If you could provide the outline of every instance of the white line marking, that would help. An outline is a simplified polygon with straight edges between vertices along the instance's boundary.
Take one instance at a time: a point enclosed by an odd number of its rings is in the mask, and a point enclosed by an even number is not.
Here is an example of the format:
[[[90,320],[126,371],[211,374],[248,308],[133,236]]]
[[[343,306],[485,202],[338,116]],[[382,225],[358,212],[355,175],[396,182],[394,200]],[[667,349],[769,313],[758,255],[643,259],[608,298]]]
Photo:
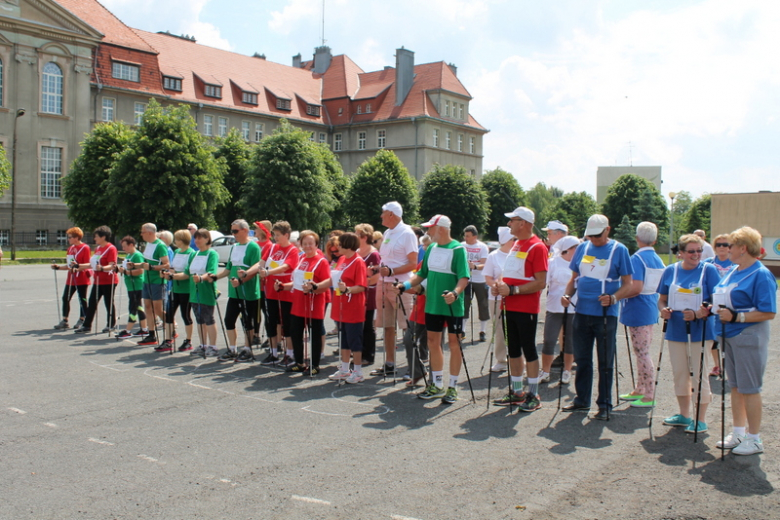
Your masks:
[[[56,424],[49,422],[45,422],[47,423],[43,423],[43,425],[53,428],[57,428],[58,426]]]
[[[255,396],[247,395],[243,395],[240,397],[257,400],[270,403],[277,404],[281,403],[281,401],[274,401]]]
[[[111,370],[122,372],[129,370],[130,369],[121,369],[113,368],[112,366],[108,365],[102,365],[91,360],[89,362],[97,366]]]
[[[412,517],[409,517],[398,515],[391,515],[391,519],[396,520],[420,520]]]
[[[162,462],[161,462],[157,459],[148,456],[143,454],[139,454],[137,457],[143,460],[144,460],[155,463],[164,464],[166,463]]]
[[[103,445],[112,446],[116,444],[110,442],[97,439],[93,438],[88,438],[88,441]]]
[[[27,412],[17,408],[13,407],[9,407],[8,410],[12,411],[19,414],[26,414]]]
[[[176,380],[168,378],[161,376],[152,375],[151,377],[163,380],[172,382],[176,382]]]
[[[212,388],[192,382],[189,382],[188,384],[195,387],[208,390],[212,390]]]
[[[326,501],[314,498],[295,495],[291,495],[291,499],[309,503],[321,505],[331,505],[331,502]]]

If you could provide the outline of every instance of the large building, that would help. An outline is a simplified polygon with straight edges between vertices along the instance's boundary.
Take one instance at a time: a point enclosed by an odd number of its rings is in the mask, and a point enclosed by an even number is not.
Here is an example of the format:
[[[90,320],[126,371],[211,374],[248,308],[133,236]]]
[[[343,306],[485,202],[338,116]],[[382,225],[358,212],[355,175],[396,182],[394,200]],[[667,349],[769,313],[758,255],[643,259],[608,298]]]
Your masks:
[[[0,244],[7,244],[10,235],[12,199],[15,199],[16,243],[65,244],[64,230],[71,225],[61,195],[61,179],[78,153],[80,140],[98,122],[119,120],[137,125],[151,97],[164,105],[184,103],[190,107],[200,132],[209,137],[219,138],[235,127],[247,142],[256,143],[276,129],[282,118],[311,133],[313,140],[328,144],[338,157],[347,175],[382,148],[394,150],[415,178],[421,178],[435,163],[460,165],[477,177],[482,172],[482,140],[487,130],[474,119],[469,110],[470,95],[457,76],[456,66],[442,62],[415,64],[412,50],[397,48],[394,67],[366,73],[346,55],[333,56],[329,47],[317,47],[311,60],[293,56],[291,66],[270,62],[262,55],[246,56],[198,44],[193,38],[129,28],[95,0],[0,0],[0,141],[12,159],[14,134],[17,138],[15,185],[0,201]]]
[[[660,191],[662,182],[661,170],[661,166],[615,166],[609,167],[603,166],[597,168],[597,194],[596,201],[601,205],[606,198],[609,187],[621,176],[627,174],[633,174],[648,180],[654,184]]]

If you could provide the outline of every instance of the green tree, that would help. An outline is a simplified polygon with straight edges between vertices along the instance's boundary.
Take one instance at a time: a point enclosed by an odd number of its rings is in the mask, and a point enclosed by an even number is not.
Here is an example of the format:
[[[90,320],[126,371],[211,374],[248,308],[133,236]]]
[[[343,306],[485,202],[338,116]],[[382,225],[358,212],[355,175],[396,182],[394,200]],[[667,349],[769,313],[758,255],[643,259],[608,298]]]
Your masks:
[[[639,222],[646,221],[656,224],[658,231],[658,235],[657,242],[661,244],[666,243],[669,229],[669,211],[663,198],[659,191],[645,187],[640,193],[632,218],[632,221],[636,226]]]
[[[323,159],[323,154],[318,145],[310,140],[310,133],[293,127],[284,118],[273,134],[263,139],[256,147],[252,156],[247,173],[248,178],[246,190],[242,202],[252,220],[267,219],[272,221],[287,220],[295,230],[311,229],[321,233],[329,227],[331,222],[330,213],[334,210],[336,203]]]
[[[69,219],[89,233],[95,228],[108,223],[116,210],[120,199],[105,196],[109,188],[110,173],[120,155],[127,147],[133,135],[133,130],[121,122],[107,122],[96,125],[81,144],[81,152],[74,161],[68,174],[62,178],[63,200],[67,204]],[[110,226],[116,225],[112,221]]]
[[[452,221],[452,237],[458,239],[462,237],[463,229],[468,225],[475,225],[480,232],[484,231],[488,221],[488,210],[487,195],[477,181],[468,173],[464,167],[451,165],[442,166],[434,164],[433,169],[423,177],[422,182],[420,200],[420,212],[424,219],[428,219],[434,215],[439,214],[447,215]]]
[[[335,202],[335,207],[330,214],[330,225],[331,229],[339,229],[348,231],[352,229],[354,225],[347,213],[347,198],[349,186],[349,179],[344,173],[342,167],[335,154],[330,150],[329,146],[323,143],[318,143],[317,148],[321,154],[322,159]]]
[[[545,209],[541,215],[537,217],[538,227],[543,227],[549,220],[559,220],[569,227],[569,233],[575,236],[582,237],[589,217],[599,212],[599,206],[595,199],[588,193],[584,192],[570,192],[565,194]]]
[[[164,108],[152,98],[143,115],[141,125],[134,133],[110,172],[107,195],[115,204],[115,225],[116,237],[128,233],[137,233],[143,223],[154,222],[162,229],[176,230],[185,227],[190,221],[204,227],[214,227],[213,210],[226,199],[227,193],[223,185],[226,168],[225,160],[215,158],[210,147],[206,145],[203,136],[199,133],[186,105]]]
[[[404,222],[414,224],[418,222],[418,197],[416,184],[403,164],[391,150],[379,150],[376,155],[362,163],[351,180],[347,193],[347,205],[346,212],[354,224],[365,223],[371,224],[375,229],[381,228],[381,206],[390,201],[399,201],[404,211]]]
[[[618,178],[609,188],[602,207],[602,213],[607,216],[612,226],[612,234],[614,235],[615,229],[614,224],[622,222],[622,216],[627,215],[632,223],[638,222],[637,210],[642,194],[646,189],[653,195],[648,198],[647,204],[657,207],[657,211],[663,216],[662,220],[654,222],[662,232],[668,229],[668,210],[661,194],[652,182],[634,174],[625,174]]]
[[[496,169],[486,172],[480,182],[483,189],[487,196],[489,207],[489,212],[487,228],[483,232],[484,237],[490,239],[497,239],[497,227],[506,225],[507,219],[504,214],[513,210],[516,206],[526,206],[526,196],[521,186],[513,175],[498,167]]]
[[[544,215],[546,209],[553,205],[557,199],[563,196],[563,191],[556,187],[547,187],[543,182],[539,182],[530,190],[526,192],[526,198],[527,206],[533,210],[536,216]]]
[[[11,180],[11,165],[6,156],[5,149],[0,146],[0,197],[2,197],[4,192],[10,187]]]
[[[711,237],[711,198],[710,194],[705,194],[694,201],[686,214],[681,228],[680,235],[692,233],[697,229],[701,229],[705,231],[707,237]]]
[[[624,214],[620,223],[614,231],[614,238],[626,246],[632,255],[637,250],[635,238],[635,228],[628,216]]]
[[[214,218],[219,229],[225,232],[229,229],[232,222],[238,218],[244,218],[245,210],[241,204],[241,198],[246,186],[246,171],[250,156],[250,149],[236,128],[231,128],[226,137],[217,140],[214,155],[217,159],[224,158],[227,169],[223,182],[226,192],[225,200],[214,209]]]
[[[686,191],[681,191],[676,194],[674,199],[672,215],[674,230],[673,242],[676,243],[680,236],[684,234],[685,218],[686,213],[689,211],[693,201],[691,194]]]

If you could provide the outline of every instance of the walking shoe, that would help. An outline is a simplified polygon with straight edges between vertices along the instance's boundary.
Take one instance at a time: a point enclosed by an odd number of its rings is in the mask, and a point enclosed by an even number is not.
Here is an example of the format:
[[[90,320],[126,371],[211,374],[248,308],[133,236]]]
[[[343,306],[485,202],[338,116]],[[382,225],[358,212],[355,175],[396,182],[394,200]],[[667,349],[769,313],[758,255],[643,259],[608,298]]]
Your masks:
[[[112,330],[112,327],[107,327],[109,326],[105,327],[104,328],[101,332],[105,334],[108,333]]]
[[[91,330],[90,328],[84,327],[83,326],[73,331],[77,334],[86,334],[90,332]]]
[[[374,370],[370,372],[370,375],[375,376],[385,376],[383,377],[392,376],[395,374],[395,367],[388,364],[386,364],[382,367]]]
[[[263,365],[273,365],[280,364],[280,359],[272,354],[270,354],[260,362]]]
[[[116,336],[117,339],[124,339],[128,338],[133,337],[133,333],[127,330],[123,330],[118,334]]]
[[[327,377],[329,378],[327,379],[337,381],[344,380],[348,379],[352,372],[339,370]]]
[[[67,320],[63,319],[58,323],[58,324],[54,326],[54,329],[59,330],[69,329],[69,325]]]
[[[217,357],[218,355],[218,350],[216,347],[208,346],[206,349],[205,353],[205,357]]]
[[[218,361],[223,362],[231,361],[235,361],[239,354],[235,351],[230,349],[227,349],[223,354],[218,357]]]
[[[169,352],[173,351],[173,344],[172,340],[168,339],[163,341],[163,343],[156,347],[154,348],[155,352]]]
[[[718,377],[722,374],[721,373],[720,367],[716,366],[710,371],[709,376],[712,377]]]
[[[479,341],[481,342],[485,342],[486,340],[486,334],[484,331],[479,333]]]
[[[282,366],[287,367],[295,366],[296,364],[295,359],[287,355],[285,355],[282,359],[280,363]]]
[[[451,404],[455,403],[458,399],[458,394],[457,389],[453,387],[449,387],[446,391],[445,395],[442,398],[442,403],[447,404]]]
[[[650,408],[654,406],[655,406],[655,400],[647,401],[645,401],[641,399],[637,399],[630,402],[630,407],[645,408]]]
[[[409,381],[411,379],[411,375],[407,373],[408,374],[404,374],[402,378],[405,381]]]
[[[544,383],[549,383],[550,381],[550,374],[551,373],[540,370],[538,384]]]
[[[74,327],[74,329],[78,329],[82,327],[84,322],[84,318],[79,318],[79,319]]]
[[[348,384],[354,384],[359,383],[364,381],[364,377],[356,372],[352,372],[349,377],[344,380]]]
[[[507,370],[507,363],[503,362],[497,362],[491,367],[490,371],[495,373],[496,372],[502,372]]]
[[[234,360],[237,362],[247,362],[254,361],[255,359],[251,351],[251,350],[244,348],[238,355],[238,357]]]
[[[135,337],[145,337],[149,335],[149,330],[147,329],[139,329],[139,330],[131,334]]]
[[[696,421],[692,420],[690,424],[683,430],[687,433],[695,433],[694,429],[696,425]],[[707,424],[702,421],[698,421],[698,433],[702,433],[708,430]]]
[[[681,426],[686,427],[692,423],[692,419],[684,417],[680,414],[675,414],[674,416],[668,417],[663,420],[663,424],[671,426]]]
[[[432,383],[427,386],[425,390],[417,395],[417,397],[423,399],[428,400],[445,396],[445,389],[437,387]]]
[[[525,393],[524,391],[519,394],[512,392],[507,394],[501,398],[493,400],[493,404],[496,406],[502,406],[519,405],[524,402],[525,398]]]
[[[532,412],[541,408],[541,404],[540,400],[539,395],[535,395],[528,392],[523,402],[518,405],[519,410],[523,412]]]
[[[560,382],[563,384],[569,384],[571,380],[571,371],[563,370]]]
[[[180,352],[190,351],[193,350],[193,347],[190,339],[185,339],[179,347],[178,350]]]
[[[303,376],[313,376],[318,375],[320,371],[319,367],[314,367],[310,369],[307,367],[302,373]]]
[[[412,388],[417,386],[418,383],[424,379],[423,376],[417,376],[414,378],[409,380],[405,383],[408,388]]]
[[[567,412],[582,411],[590,411],[590,405],[584,405],[580,404],[575,401],[573,401],[567,405],[562,407],[562,410]]]
[[[150,333],[136,344],[140,345],[138,346],[152,345],[156,345],[157,343],[156,337],[155,335]]]
[[[737,435],[732,432],[723,440],[716,443],[716,447],[722,449],[733,449],[740,445],[746,438],[746,435]]]
[[[191,355],[198,355],[202,357],[205,357],[206,350],[204,345],[199,345],[198,347],[191,351]]]
[[[291,366],[286,367],[286,372],[298,373],[302,373],[307,370],[307,367],[303,365],[299,365],[296,363]]]
[[[642,394],[634,394],[630,393],[628,394],[624,394],[619,396],[619,399],[622,400],[627,401],[631,401],[640,399],[644,397]]]
[[[598,412],[594,415],[594,419],[599,420],[605,421],[609,421],[610,417],[610,413],[608,408],[599,408]]]
[[[732,449],[732,453],[736,455],[751,455],[763,452],[763,444],[761,440],[756,440],[745,438],[739,445]]]

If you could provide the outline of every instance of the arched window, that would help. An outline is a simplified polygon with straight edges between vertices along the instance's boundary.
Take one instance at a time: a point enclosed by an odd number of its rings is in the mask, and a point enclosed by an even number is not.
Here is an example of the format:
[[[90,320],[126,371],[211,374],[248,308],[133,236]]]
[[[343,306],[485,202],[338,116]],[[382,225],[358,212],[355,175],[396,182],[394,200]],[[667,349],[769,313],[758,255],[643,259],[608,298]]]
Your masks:
[[[49,62],[44,67],[43,71],[42,94],[41,110],[43,113],[58,114],[63,114],[63,76],[61,68],[55,63]]]

